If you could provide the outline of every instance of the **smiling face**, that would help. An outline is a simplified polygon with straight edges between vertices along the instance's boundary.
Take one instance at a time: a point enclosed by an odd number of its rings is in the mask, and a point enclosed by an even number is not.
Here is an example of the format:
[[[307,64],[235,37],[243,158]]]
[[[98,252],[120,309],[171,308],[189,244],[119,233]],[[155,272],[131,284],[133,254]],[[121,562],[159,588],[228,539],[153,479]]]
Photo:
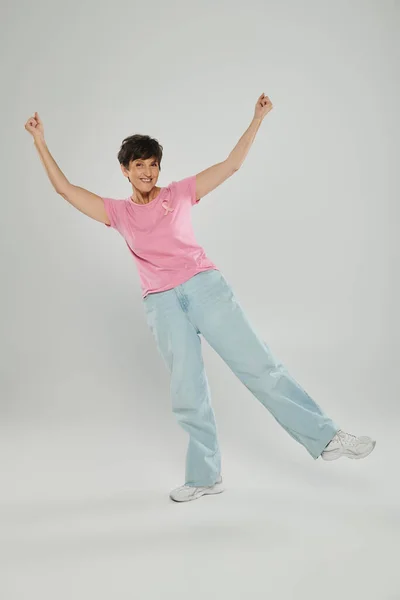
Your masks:
[[[159,166],[157,158],[153,157],[148,159],[138,159],[131,161],[128,169],[121,165],[122,171],[126,177],[129,177],[129,179],[134,188],[146,195],[155,187],[159,176]]]

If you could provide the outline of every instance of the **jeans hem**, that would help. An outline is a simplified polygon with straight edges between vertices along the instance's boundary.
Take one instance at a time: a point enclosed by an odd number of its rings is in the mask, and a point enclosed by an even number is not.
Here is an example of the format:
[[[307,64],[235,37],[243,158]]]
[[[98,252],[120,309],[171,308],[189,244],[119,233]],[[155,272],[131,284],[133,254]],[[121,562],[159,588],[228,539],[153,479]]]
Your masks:
[[[321,455],[327,445],[333,438],[336,434],[340,427],[339,427],[334,424],[333,426],[329,427],[327,431],[325,436],[321,437],[319,441],[321,445],[319,450],[315,452],[316,451],[309,451],[314,460],[317,460]]]

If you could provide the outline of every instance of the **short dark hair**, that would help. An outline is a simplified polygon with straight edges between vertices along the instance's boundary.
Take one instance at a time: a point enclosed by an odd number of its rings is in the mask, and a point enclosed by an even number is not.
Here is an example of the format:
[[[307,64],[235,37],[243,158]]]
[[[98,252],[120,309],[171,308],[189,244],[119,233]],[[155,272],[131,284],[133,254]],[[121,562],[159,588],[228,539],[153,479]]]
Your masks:
[[[125,168],[129,168],[131,161],[139,159],[148,159],[154,156],[157,160],[161,171],[161,163],[163,151],[163,148],[156,139],[149,137],[151,136],[145,135],[135,134],[124,139],[118,154],[119,163],[123,165]]]

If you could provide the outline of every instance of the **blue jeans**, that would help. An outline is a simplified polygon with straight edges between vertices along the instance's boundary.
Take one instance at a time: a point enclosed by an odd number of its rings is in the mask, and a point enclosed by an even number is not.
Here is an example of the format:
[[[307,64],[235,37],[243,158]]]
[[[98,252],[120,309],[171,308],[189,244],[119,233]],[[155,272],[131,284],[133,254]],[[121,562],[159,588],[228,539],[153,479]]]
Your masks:
[[[289,435],[303,445],[313,458],[317,459],[339,428],[321,409],[290,375],[284,365],[274,357],[265,342],[257,335],[234,294],[230,285],[219,270],[213,269],[198,273],[182,284],[166,291],[148,294],[143,300],[147,322],[155,338],[158,349],[170,373],[170,392],[173,411],[179,423],[190,435],[186,458],[185,484],[193,486],[207,486],[216,483],[221,471],[221,459],[215,417],[210,398],[210,390],[202,356],[200,334],[204,337],[241,381],[268,410]]]

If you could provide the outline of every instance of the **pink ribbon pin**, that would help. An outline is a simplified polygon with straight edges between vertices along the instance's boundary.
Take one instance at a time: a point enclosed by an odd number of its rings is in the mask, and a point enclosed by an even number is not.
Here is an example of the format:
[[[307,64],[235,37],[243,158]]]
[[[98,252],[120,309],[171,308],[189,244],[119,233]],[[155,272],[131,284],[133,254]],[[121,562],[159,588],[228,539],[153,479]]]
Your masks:
[[[162,207],[166,209],[166,212],[163,214],[167,215],[169,213],[167,212],[172,212],[174,209],[168,206],[167,202],[165,201],[162,202]]]

